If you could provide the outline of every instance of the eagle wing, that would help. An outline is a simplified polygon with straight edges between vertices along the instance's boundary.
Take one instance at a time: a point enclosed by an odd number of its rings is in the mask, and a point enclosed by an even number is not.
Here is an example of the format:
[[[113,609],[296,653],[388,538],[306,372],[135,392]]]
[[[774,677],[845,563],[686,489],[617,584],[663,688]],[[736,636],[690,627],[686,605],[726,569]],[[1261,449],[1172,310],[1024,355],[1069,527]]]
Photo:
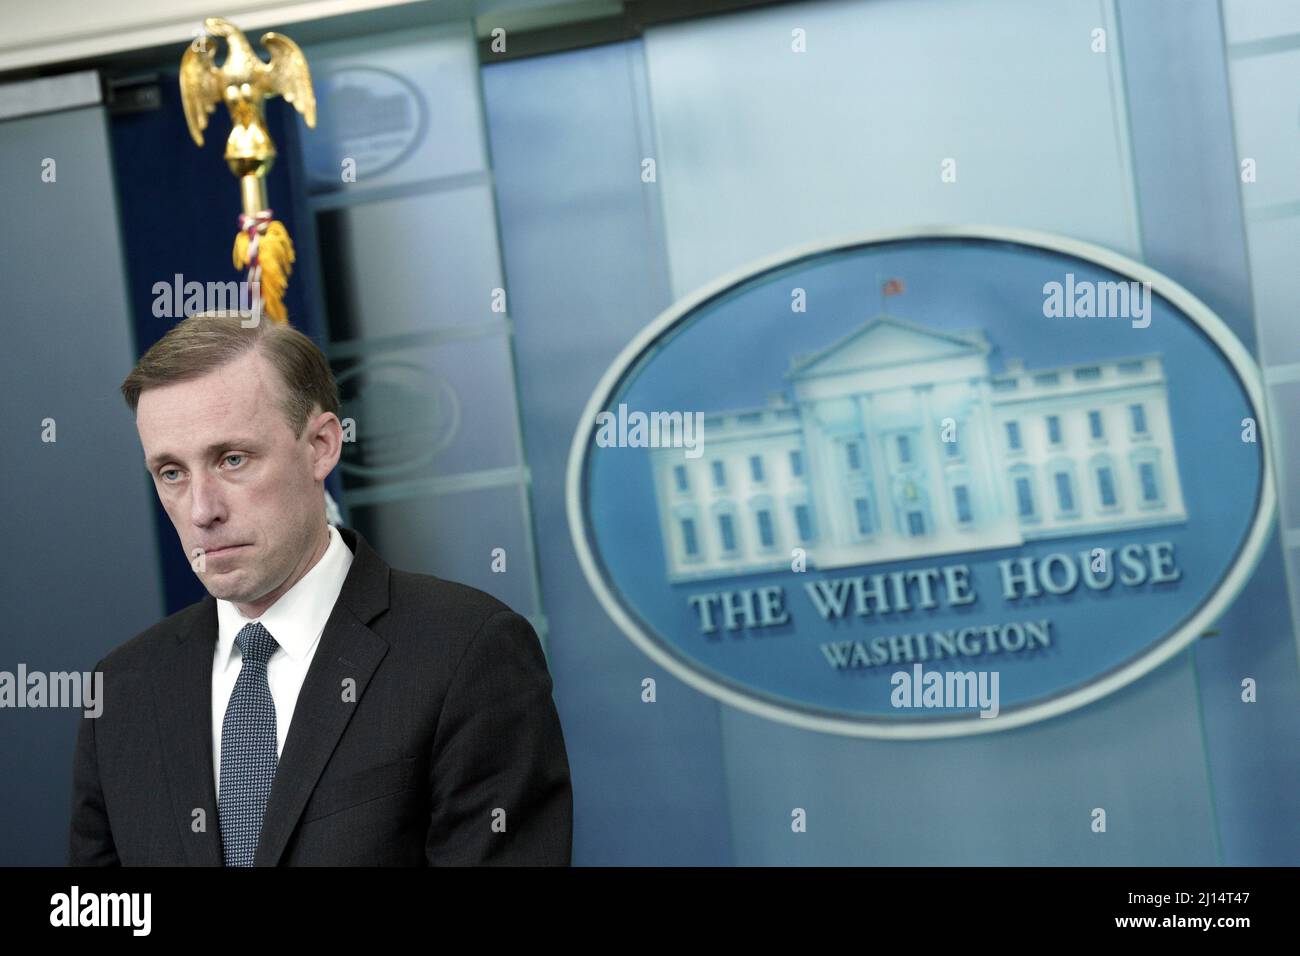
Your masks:
[[[261,72],[264,87],[268,93],[281,95],[301,113],[309,127],[314,128],[316,121],[316,103],[307,61],[301,50],[293,40],[275,32],[267,32],[261,38],[261,43],[271,54],[270,64],[263,64]]]
[[[208,117],[221,99],[221,83],[220,72],[214,64],[214,45],[205,42],[198,51],[191,42],[182,57],[179,74],[179,80],[182,103],[190,134],[198,146],[204,145],[203,132],[208,124]]]

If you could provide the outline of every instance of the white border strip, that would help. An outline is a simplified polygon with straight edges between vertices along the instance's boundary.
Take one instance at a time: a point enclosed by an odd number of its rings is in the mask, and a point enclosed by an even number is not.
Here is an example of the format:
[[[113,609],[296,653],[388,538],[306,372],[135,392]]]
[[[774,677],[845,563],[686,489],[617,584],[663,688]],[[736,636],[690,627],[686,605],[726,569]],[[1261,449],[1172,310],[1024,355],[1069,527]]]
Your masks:
[[[1005,730],[1063,714],[1102,698],[1141,677],[1189,646],[1224,613],[1253,573],[1271,533],[1276,504],[1272,467],[1272,439],[1269,433],[1261,374],[1252,357],[1223,321],[1183,286],[1141,263],[1097,245],[1049,233],[1026,229],[973,225],[939,225],[899,231],[877,231],[797,246],[742,267],[684,297],[644,327],[606,370],[582,414],[571,445],[566,478],[566,504],[572,540],[587,581],[611,620],[650,658],[690,686],[738,709],[803,729],[879,739],[918,739],[961,736]],[[762,273],[798,259],[876,243],[936,238],[967,238],[1009,242],[1059,252],[1086,260],[1136,280],[1145,282],[1200,326],[1225,356],[1241,382],[1254,409],[1262,451],[1260,500],[1247,538],[1221,585],[1178,630],[1155,643],[1146,653],[1125,666],[1067,694],[995,718],[909,722],[880,718],[850,719],[804,713],[743,694],[690,667],[664,649],[630,617],[600,574],[589,543],[580,491],[597,412],[605,408],[617,381],[668,328],[708,299]]]

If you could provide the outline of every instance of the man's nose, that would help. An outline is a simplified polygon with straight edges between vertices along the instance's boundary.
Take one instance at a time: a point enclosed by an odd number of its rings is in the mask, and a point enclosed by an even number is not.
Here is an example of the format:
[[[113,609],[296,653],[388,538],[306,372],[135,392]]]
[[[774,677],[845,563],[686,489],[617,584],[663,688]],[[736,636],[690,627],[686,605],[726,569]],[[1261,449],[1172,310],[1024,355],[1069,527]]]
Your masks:
[[[191,521],[198,526],[206,526],[225,516],[225,510],[223,493],[220,478],[201,471],[192,476],[190,484],[191,500]]]

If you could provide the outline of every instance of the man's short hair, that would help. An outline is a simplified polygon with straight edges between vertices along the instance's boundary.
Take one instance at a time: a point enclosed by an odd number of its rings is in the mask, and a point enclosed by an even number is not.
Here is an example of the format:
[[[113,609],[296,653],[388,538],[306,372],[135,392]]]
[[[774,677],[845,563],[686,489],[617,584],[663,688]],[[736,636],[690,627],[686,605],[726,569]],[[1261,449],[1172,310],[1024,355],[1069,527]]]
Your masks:
[[[273,322],[262,317],[248,328],[243,325],[250,317],[236,313],[198,313],[177,323],[141,357],[120,388],[133,414],[137,411],[140,394],[146,389],[198,378],[227,364],[256,349],[278,370],[282,383],[281,410],[296,439],[301,436],[314,408],[339,415],[338,386],[323,354],[309,337],[286,323]]]

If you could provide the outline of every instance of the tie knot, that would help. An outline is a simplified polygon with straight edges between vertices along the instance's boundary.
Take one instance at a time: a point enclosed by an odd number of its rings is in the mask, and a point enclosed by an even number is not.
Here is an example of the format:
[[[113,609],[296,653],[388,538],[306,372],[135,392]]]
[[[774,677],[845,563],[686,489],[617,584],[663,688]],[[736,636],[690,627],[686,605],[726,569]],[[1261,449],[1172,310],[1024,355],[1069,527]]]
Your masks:
[[[279,645],[263,625],[259,621],[244,626],[236,637],[236,642],[240,649],[245,661],[251,660],[260,663],[265,664],[274,651]]]

